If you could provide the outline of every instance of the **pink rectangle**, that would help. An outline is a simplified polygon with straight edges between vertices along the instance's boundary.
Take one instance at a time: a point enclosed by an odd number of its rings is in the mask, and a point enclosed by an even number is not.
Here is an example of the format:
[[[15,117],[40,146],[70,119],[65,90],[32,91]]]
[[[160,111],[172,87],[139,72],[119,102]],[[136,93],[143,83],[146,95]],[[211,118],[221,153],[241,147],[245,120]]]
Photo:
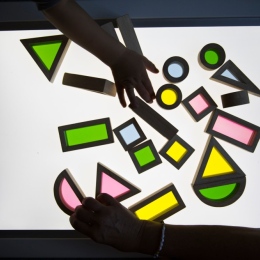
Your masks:
[[[234,139],[238,141],[247,145],[249,145],[252,143],[255,136],[255,131],[235,122],[226,118],[222,116],[218,116],[214,125],[212,129],[217,132]]]

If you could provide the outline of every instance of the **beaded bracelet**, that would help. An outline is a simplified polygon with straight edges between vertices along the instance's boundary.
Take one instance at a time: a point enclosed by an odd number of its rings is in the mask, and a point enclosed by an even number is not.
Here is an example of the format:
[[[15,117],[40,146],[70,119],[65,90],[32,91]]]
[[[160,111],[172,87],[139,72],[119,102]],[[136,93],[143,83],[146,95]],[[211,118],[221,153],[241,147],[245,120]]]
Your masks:
[[[162,220],[162,230],[160,244],[158,249],[156,253],[154,254],[154,258],[158,258],[161,251],[163,247],[165,238],[165,224]]]

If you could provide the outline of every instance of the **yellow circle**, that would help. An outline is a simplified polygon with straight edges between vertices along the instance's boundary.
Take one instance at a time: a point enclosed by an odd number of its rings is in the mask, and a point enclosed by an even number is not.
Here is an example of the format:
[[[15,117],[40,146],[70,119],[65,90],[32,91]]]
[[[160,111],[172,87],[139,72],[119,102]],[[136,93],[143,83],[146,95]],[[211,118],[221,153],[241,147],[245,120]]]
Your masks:
[[[176,91],[175,91],[172,89],[167,89],[163,91],[161,95],[161,99],[164,104],[168,105],[172,105],[176,102],[178,97]]]

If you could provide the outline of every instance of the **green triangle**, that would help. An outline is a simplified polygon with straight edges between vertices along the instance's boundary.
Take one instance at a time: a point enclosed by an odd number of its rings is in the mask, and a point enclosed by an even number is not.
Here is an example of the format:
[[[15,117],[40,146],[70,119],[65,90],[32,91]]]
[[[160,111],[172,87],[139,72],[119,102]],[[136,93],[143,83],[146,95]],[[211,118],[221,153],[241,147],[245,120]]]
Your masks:
[[[34,44],[31,45],[31,46],[33,50],[36,54],[44,66],[49,70],[50,70],[57,54],[59,50],[62,43],[62,41],[57,41],[53,42],[45,42]]]

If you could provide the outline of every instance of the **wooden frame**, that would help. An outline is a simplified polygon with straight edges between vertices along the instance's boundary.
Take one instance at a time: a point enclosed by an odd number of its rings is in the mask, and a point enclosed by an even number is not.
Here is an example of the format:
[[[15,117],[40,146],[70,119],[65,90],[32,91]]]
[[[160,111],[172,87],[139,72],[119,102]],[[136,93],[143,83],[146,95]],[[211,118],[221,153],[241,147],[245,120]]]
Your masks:
[[[135,214],[136,211],[142,208],[148,204],[151,203],[157,199],[170,192],[172,192],[173,195],[178,203],[179,204],[175,207],[165,212],[159,216],[154,219],[151,220],[156,221],[162,221],[169,217],[178,212],[186,207],[183,201],[174,185],[172,183],[166,186],[140,201],[136,204],[130,207],[129,206],[129,210],[133,212]]]
[[[194,120],[198,122],[211,112],[217,108],[217,105],[207,92],[204,87],[201,87],[198,89],[183,100],[182,103],[194,119]],[[208,107],[204,110],[198,114],[194,109],[190,103],[190,101],[198,95],[201,95],[202,97],[208,105]]]
[[[210,43],[210,44],[205,45],[201,50],[199,54],[200,61],[204,67],[205,67],[208,69],[212,69],[212,70],[217,68],[221,66],[224,62],[226,58],[226,55],[224,50],[223,47],[218,44],[214,43]],[[218,56],[218,60],[215,64],[211,64],[206,61],[205,55],[207,51],[214,51]]]
[[[163,66],[163,73],[166,79],[171,82],[173,83],[177,83],[182,81],[188,76],[189,70],[189,66],[186,60],[181,57],[177,56],[175,56],[166,60]],[[182,75],[179,77],[174,77],[169,73],[168,68],[173,63],[179,64],[182,67],[183,71]]]
[[[216,80],[222,83],[226,83],[238,88],[260,95],[260,89],[258,89],[256,85],[230,60],[228,60],[222,67],[213,74],[211,78]],[[226,77],[221,74],[227,70],[235,76],[238,80],[236,80]]]
[[[201,163],[197,173],[196,178],[192,186],[193,186],[194,191],[200,200],[206,204],[216,207],[221,207],[229,205],[235,202],[243,193],[245,186],[246,180],[245,173],[241,169],[223,148],[217,141],[213,136],[211,138],[207,146]],[[230,173],[224,173],[224,172],[217,176],[212,176],[204,178],[203,179],[203,175],[210,157],[213,147],[219,152],[232,168],[234,170]],[[220,200],[211,200],[206,198],[201,194],[200,190],[202,189],[221,186],[230,184],[235,183],[239,184],[231,194]]]
[[[128,151],[129,154],[139,174],[150,169],[155,166],[156,166],[162,162],[156,150],[152,141],[151,140],[147,140],[149,141],[146,141]],[[150,147],[149,148],[153,155],[155,159],[152,161],[148,163],[143,166],[140,165],[135,155],[135,153],[146,147]]]
[[[161,86],[158,90],[156,94],[156,100],[159,106],[165,109],[169,109],[167,110],[173,109],[177,107],[178,107],[182,100],[182,93],[180,89],[175,85],[171,84],[166,84],[162,86]],[[169,104],[164,103],[161,97],[162,93],[166,90],[170,90],[174,91],[177,97],[176,101],[172,104],[167,105]]]
[[[62,126],[58,127],[62,150],[64,152],[71,151],[79,149],[87,148],[112,143],[114,142],[113,133],[111,127],[110,119],[108,118],[102,118],[104,119],[100,119],[83,122],[67,125]],[[106,139],[80,144],[70,146],[67,144],[67,140],[65,134],[66,131],[69,130],[80,128],[97,125],[99,125],[102,124],[106,125],[107,134],[107,138]]]
[[[49,81],[51,81],[60,61],[68,43],[70,42],[68,38],[64,35],[56,35],[52,36],[43,37],[24,39],[20,40],[21,42],[34,60],[38,66],[42,71]],[[61,46],[60,46],[58,51],[52,64],[50,70],[48,70],[38,56],[33,50],[31,45],[33,44],[50,43],[54,42],[58,42],[61,41]]]
[[[123,147],[125,151],[127,151],[131,149],[138,144],[147,139],[146,138],[146,137],[135,118],[132,118],[114,129],[113,131],[116,136]],[[120,132],[127,127],[131,125],[133,125],[135,129],[138,133],[139,134],[139,138],[128,144],[126,143],[124,138]]]
[[[80,188],[76,181],[68,169],[65,169],[59,174],[55,181],[54,186],[54,196],[57,203],[61,210],[65,213],[69,215],[71,215],[74,211],[71,210],[67,207],[64,204],[61,198],[60,189],[61,182],[62,182],[65,178],[68,183],[80,202],[86,197],[83,192]]]
[[[170,163],[175,167],[179,170],[182,166],[188,159],[192,154],[195,151],[193,147],[192,147],[180,137],[177,135],[175,135],[172,139],[168,141],[164,147],[160,150],[159,154],[162,156]],[[177,142],[186,149],[186,151],[185,153],[179,161],[174,160],[167,152],[172,146],[175,142]]]
[[[232,115],[228,113],[218,109],[216,109],[213,114],[211,119],[206,130],[206,132],[212,135],[228,142],[246,150],[250,152],[254,152],[255,149],[259,140],[260,134],[260,127],[257,126],[242,119]],[[214,125],[215,127],[216,122],[219,118],[223,118],[226,120],[233,122],[238,125],[247,129],[249,129],[253,131],[248,144],[244,143],[222,133],[218,131],[214,130]]]
[[[133,196],[140,192],[141,192],[141,190],[132,184],[121,177],[111,170],[100,163],[98,163],[97,166],[97,171],[96,188],[96,192],[95,196],[97,199],[97,196],[101,193],[102,179],[102,174],[103,172],[113,179],[129,189],[129,191],[128,192],[117,197],[115,199],[120,202]]]

